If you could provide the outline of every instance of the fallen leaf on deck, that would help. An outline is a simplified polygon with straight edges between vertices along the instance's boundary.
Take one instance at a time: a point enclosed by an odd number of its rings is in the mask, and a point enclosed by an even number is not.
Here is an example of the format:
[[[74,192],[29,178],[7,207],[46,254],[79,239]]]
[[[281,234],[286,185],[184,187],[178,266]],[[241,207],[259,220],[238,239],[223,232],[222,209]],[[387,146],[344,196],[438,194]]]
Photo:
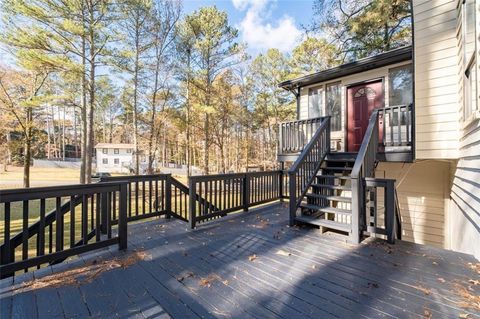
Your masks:
[[[430,295],[431,294],[431,290],[427,288],[422,286],[423,285],[419,285],[417,286],[412,286],[416,289],[422,292],[426,295]]]
[[[459,301],[459,306],[463,308],[477,310],[475,311],[480,311],[480,295],[475,293],[472,294],[468,289],[458,283],[453,285],[454,292],[460,297],[464,300],[460,302]]]
[[[194,277],[194,273],[192,272],[186,272],[185,274],[179,277],[177,277],[177,281],[182,282],[186,279],[192,277]]]
[[[474,285],[480,285],[480,281],[478,280],[474,280],[470,279],[469,282],[470,283]]]
[[[275,253],[278,255],[285,256],[289,257],[287,256],[291,256],[291,253],[283,250],[279,250]]]
[[[441,278],[437,278],[438,281],[442,283],[445,283],[447,281],[445,279],[440,277]]]
[[[426,308],[424,308],[423,318],[427,319],[431,319],[432,318],[432,314],[430,310]]]
[[[253,260],[257,259],[257,257],[255,253],[254,255],[252,255],[248,257],[249,261],[255,261]]]
[[[468,319],[469,318],[469,314],[461,313],[460,315],[459,313],[459,318],[464,319]]]
[[[201,278],[199,282],[200,286],[206,287],[210,288],[213,282],[218,281],[222,281],[220,277],[221,276],[219,276],[215,274],[210,274],[205,278]]]

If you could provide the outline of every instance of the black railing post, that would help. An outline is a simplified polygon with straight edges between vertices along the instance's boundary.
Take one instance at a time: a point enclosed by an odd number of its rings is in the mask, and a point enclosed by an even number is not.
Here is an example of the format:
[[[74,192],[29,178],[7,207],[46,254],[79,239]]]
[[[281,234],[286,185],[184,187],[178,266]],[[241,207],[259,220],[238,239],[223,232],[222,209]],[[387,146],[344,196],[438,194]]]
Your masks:
[[[243,211],[247,212],[248,211],[250,195],[250,179],[248,174],[244,174],[243,179],[243,186],[242,184],[243,191],[242,189],[243,196],[242,200],[243,204]]]
[[[351,225],[350,242],[356,244],[360,242],[360,212],[362,203],[360,198],[361,194],[359,178],[351,178],[352,198],[352,202],[351,206],[352,210],[351,221]]]
[[[289,172],[289,225],[292,226],[295,224],[296,210],[297,209],[296,202],[296,177],[295,172]]]
[[[189,208],[188,212],[189,218],[189,223],[190,229],[194,229],[195,228],[196,220],[196,183],[194,179],[190,177],[189,180]]]
[[[284,186],[283,182],[284,176],[284,165],[283,161],[281,165],[281,169],[279,172],[279,198],[282,203],[284,200]]]
[[[387,180],[385,189],[384,187],[385,193],[384,203],[385,211],[385,225],[387,236],[387,241],[392,244],[396,241],[394,237],[395,233],[395,187],[394,180]]]
[[[171,190],[172,184],[171,176],[170,174],[166,176],[165,185],[165,205],[166,213],[165,218],[169,219],[171,217],[172,209],[172,194]]]
[[[108,207],[107,206],[108,200],[107,193],[102,193],[100,194],[101,198],[101,219],[100,230],[102,234],[106,234],[107,232],[107,211]]]
[[[127,247],[127,238],[128,234],[127,227],[127,183],[120,183],[119,202],[118,226],[118,235],[119,249],[124,251]]]

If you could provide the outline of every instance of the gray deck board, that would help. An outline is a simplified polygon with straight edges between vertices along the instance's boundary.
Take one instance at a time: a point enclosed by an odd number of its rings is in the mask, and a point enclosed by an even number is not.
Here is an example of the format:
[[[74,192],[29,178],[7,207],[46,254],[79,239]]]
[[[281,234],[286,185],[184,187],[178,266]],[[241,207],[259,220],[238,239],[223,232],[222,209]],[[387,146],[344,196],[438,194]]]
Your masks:
[[[468,280],[478,280],[480,276],[468,265],[479,263],[473,257],[437,248],[398,241],[392,246],[381,240],[368,240],[357,246],[347,245],[343,238],[307,227],[287,227],[288,219],[287,209],[281,205],[274,205],[250,212],[235,215],[198,226],[197,230],[189,231],[185,223],[174,219],[166,220],[162,218],[128,225],[129,249],[121,253],[114,246],[85,254],[64,263],[0,281],[0,318],[164,318],[311,318],[448,318],[480,318],[478,309],[467,307],[464,297],[458,291],[458,287],[466,287],[472,295],[480,294],[480,285],[471,284]],[[127,256],[140,249],[146,257],[127,267],[114,268],[101,273],[93,280],[70,286],[63,285],[29,290],[22,287],[23,282],[80,267]]]

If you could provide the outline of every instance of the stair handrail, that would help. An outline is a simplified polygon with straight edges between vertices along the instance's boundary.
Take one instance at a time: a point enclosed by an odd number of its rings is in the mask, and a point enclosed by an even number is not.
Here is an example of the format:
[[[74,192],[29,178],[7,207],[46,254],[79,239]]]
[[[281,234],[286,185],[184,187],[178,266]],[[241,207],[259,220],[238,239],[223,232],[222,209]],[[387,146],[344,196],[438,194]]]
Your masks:
[[[289,196],[290,218],[290,225],[293,226],[295,221],[296,212],[309,188],[314,180],[319,170],[324,159],[330,150],[330,115],[323,118],[321,125],[317,129],[312,138],[304,148],[292,167],[288,170],[289,180]]]
[[[375,109],[370,117],[368,126],[366,131],[359,151],[354,164],[351,174],[352,202],[352,217],[351,221],[352,229],[350,236],[353,243],[360,243],[360,234],[365,229],[366,223],[366,204],[364,186],[364,177],[374,177],[375,167],[377,159],[379,136],[379,125],[378,123],[379,111]]]

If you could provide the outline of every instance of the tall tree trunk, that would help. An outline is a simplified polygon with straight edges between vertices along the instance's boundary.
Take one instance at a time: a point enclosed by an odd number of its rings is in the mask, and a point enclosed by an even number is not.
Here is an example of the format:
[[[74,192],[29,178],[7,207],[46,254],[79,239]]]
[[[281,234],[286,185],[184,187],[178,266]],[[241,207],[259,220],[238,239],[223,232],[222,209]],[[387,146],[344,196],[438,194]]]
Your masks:
[[[92,167],[92,162],[94,142],[94,116],[95,94],[95,47],[94,20],[93,12],[94,8],[90,7],[89,32],[90,57],[89,60],[90,67],[89,92],[89,98],[88,121],[87,133],[86,162],[86,183],[91,183]]]
[[[134,141],[135,163],[135,174],[139,174],[139,158],[138,135],[138,107],[137,103],[138,95],[138,82],[139,60],[139,42],[138,27],[136,32],[136,40],[135,38],[136,44],[135,58],[134,73],[134,92],[133,113],[134,135]]]
[[[87,150],[87,104],[86,100],[87,92],[86,67],[86,38],[85,33],[82,33],[82,65],[81,96],[82,94],[81,101],[81,150],[80,148],[81,154],[80,181],[81,185],[86,183]],[[82,22],[83,30],[85,30],[85,14],[84,1],[82,1]]]
[[[33,117],[32,114],[32,110],[30,107],[27,109],[26,120],[26,128],[24,134],[25,141],[24,146],[24,158],[23,187],[27,188],[30,187],[30,172],[31,152],[32,130],[32,121]]]

